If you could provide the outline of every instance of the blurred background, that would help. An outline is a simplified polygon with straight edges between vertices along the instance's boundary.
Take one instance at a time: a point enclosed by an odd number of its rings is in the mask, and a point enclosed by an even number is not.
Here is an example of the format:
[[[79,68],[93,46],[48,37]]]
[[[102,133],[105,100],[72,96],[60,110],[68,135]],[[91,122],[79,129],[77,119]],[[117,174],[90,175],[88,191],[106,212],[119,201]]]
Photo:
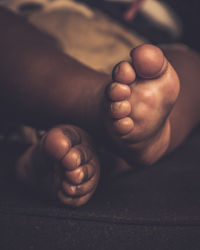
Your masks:
[[[165,43],[178,42],[185,43],[199,51],[200,49],[200,36],[199,32],[200,18],[200,0],[144,0],[140,1],[136,0],[82,0],[92,6],[95,6],[101,9],[107,13],[127,27],[131,28],[135,30],[140,34],[146,37],[154,43]],[[137,12],[133,19],[128,21],[125,18],[125,14],[130,7],[132,1],[137,5],[137,2],[141,2],[140,7]],[[167,25],[166,19],[168,19],[169,23]],[[170,23],[169,19],[171,19],[171,23]],[[174,25],[174,28],[171,26]]]

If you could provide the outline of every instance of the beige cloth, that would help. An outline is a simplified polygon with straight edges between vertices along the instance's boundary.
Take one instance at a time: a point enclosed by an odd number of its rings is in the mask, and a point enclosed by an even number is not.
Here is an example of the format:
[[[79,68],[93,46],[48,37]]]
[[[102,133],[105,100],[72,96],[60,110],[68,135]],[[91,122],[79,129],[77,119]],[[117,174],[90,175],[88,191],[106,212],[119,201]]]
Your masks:
[[[15,12],[25,15],[29,21],[40,29],[48,33],[57,39],[63,51],[85,64],[94,69],[111,74],[113,66],[117,63],[122,60],[128,59],[130,51],[132,48],[142,43],[146,42],[146,40],[138,35],[133,31],[128,30],[122,27],[116,22],[104,14],[97,10],[94,10],[85,5],[76,3],[71,0],[57,0],[53,1],[41,0],[31,0],[31,4],[40,4],[41,8],[37,11],[32,11],[27,6],[31,6],[27,0],[5,0],[5,2],[0,2]],[[40,133],[29,127],[17,128],[17,130],[13,131],[13,126],[11,126],[11,133],[6,134],[9,140],[22,141],[29,143],[37,143]],[[26,7],[27,12],[20,12],[21,6]]]
[[[46,10],[30,15],[29,20],[35,25],[41,29],[46,31],[58,39],[64,51],[81,62],[97,70],[110,73],[114,65],[120,61],[128,58],[131,49],[140,44],[145,42],[145,39],[138,36],[135,32],[127,30],[112,20],[107,16],[96,10],[86,9],[90,12],[85,13],[76,8],[72,9],[66,7],[61,4],[60,8],[56,7],[60,1],[55,1],[55,6]]]
[[[6,6],[19,14],[26,14],[28,20],[40,29],[45,31],[54,36],[60,42],[63,51],[85,64],[97,70],[110,73],[114,65],[120,61],[128,58],[130,50],[134,47],[147,41],[144,38],[140,37],[136,32],[128,30],[121,26],[106,15],[95,9],[90,8],[84,4],[75,2],[72,0],[56,0],[52,1],[42,0],[16,0],[5,0],[4,3]],[[35,3],[43,7],[37,11],[31,11],[31,7]],[[20,12],[21,8],[26,6],[27,12]]]

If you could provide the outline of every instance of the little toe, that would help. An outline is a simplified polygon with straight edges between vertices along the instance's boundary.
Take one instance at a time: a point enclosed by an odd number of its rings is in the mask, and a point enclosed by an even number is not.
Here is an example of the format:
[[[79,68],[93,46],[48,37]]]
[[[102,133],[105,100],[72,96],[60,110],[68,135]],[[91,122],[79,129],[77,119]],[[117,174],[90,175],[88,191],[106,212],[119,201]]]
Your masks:
[[[131,93],[131,90],[129,86],[124,84],[120,84],[120,83],[115,82],[113,83],[108,87],[107,92],[108,98],[112,101],[121,101],[126,99],[130,97]]]
[[[143,78],[150,78],[148,79],[159,77],[165,70],[167,66],[167,61],[164,56],[163,52],[156,46],[149,44],[145,44],[137,47],[132,50],[131,53],[132,62],[135,69],[137,75]]]
[[[64,203],[62,204],[74,207],[78,207],[84,205],[89,200],[92,195],[94,191],[91,192],[81,197],[72,197],[66,196],[66,194],[60,190],[58,193],[58,197],[61,203]]]
[[[109,108],[109,112],[112,118],[119,119],[123,118],[127,116],[131,113],[131,105],[129,101],[125,100],[123,101],[115,102],[111,103]]]
[[[125,118],[120,119],[113,122],[113,128],[115,131],[117,133],[121,135],[125,135],[129,133],[133,130],[134,126],[134,124],[133,120],[129,117],[125,117]]]
[[[135,71],[134,70],[130,63],[126,61],[123,61],[116,65],[116,66],[113,71],[113,75],[114,81],[120,82],[126,84],[130,84],[134,82],[136,77]]]
[[[78,185],[74,185],[70,184],[66,181],[63,181],[62,184],[62,191],[68,196],[74,197],[78,197],[83,196],[89,193],[96,188],[98,180],[98,175],[94,175],[90,180],[82,184]]]

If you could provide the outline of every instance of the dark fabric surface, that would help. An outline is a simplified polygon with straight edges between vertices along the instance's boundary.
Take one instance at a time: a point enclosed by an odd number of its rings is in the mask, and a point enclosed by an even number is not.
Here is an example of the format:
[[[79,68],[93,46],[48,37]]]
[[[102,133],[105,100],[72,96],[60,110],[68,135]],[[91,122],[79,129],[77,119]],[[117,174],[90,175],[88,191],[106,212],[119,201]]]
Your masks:
[[[0,201],[0,250],[55,249],[106,249],[163,250],[167,249],[172,250],[200,250],[200,155],[199,151],[200,145],[200,132],[198,128],[178,150],[155,165],[147,169],[132,173],[125,174],[119,178],[112,180],[110,184],[101,185],[97,193],[87,205],[77,209],[68,208],[42,200],[23,189],[17,184],[11,175],[14,161],[19,153],[21,147],[8,147],[4,145],[1,149]]]

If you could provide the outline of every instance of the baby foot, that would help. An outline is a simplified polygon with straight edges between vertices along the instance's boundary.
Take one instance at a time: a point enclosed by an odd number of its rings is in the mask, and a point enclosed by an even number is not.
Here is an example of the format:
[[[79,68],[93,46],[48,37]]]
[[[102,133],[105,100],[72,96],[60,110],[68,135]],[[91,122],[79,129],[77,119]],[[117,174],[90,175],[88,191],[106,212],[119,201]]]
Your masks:
[[[72,206],[78,207],[86,203],[90,198],[96,189],[99,179],[100,171],[100,167],[97,155],[95,153],[91,145],[91,141],[87,133],[77,127],[69,125],[61,125],[52,129],[44,135],[39,143],[30,147],[20,158],[17,163],[16,168],[17,175],[19,179],[30,186],[31,188],[36,189],[41,193],[45,191],[45,194],[59,200],[61,203]]]
[[[113,81],[107,88],[108,103],[106,127],[113,140],[121,154],[131,163],[136,162],[146,165],[150,165],[157,161],[166,151],[170,142],[170,123],[169,114],[174,104],[178,97],[180,88],[178,76],[159,48],[152,45],[145,44],[136,48],[131,52],[132,64],[128,62],[124,61],[115,66],[113,73]]]

